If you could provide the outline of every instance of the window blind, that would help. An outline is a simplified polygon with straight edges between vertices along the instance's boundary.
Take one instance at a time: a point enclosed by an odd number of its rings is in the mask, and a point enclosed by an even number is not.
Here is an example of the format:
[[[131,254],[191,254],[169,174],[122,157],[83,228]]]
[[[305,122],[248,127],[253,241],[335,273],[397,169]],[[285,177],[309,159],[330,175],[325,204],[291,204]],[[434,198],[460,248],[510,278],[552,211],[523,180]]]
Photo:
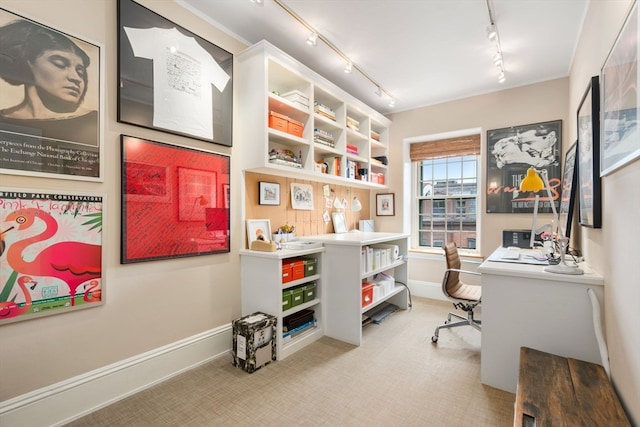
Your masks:
[[[413,162],[436,158],[471,155],[480,155],[480,134],[452,138],[414,143],[410,145],[410,160]]]

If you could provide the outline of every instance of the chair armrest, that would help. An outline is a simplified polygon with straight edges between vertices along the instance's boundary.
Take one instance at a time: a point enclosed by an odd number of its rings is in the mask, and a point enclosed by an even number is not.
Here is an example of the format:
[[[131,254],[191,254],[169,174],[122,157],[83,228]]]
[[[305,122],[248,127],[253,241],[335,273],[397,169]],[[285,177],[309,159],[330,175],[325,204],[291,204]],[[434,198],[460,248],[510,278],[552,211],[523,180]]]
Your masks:
[[[468,274],[480,276],[482,275],[481,273],[467,270],[457,269],[447,269],[444,271],[448,272],[452,272],[451,271],[455,272]]]

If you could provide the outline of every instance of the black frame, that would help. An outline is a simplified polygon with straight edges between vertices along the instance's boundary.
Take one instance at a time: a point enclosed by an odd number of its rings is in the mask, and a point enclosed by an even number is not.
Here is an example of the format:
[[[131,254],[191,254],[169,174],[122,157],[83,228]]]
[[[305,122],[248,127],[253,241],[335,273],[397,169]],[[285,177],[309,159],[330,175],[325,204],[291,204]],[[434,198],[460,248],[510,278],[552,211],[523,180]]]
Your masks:
[[[577,141],[572,144],[565,155],[565,158],[562,181],[562,190],[560,200],[560,207],[558,211],[559,219],[561,230],[565,237],[569,239],[573,220],[573,215],[575,203],[577,186],[577,166],[576,162],[577,154]]]
[[[259,194],[258,199],[260,205],[266,205],[279,206],[281,202],[281,197],[280,184],[272,182],[267,182],[259,181]],[[267,186],[272,186],[277,187],[276,200],[270,200],[264,197],[264,193],[266,190]]]
[[[202,140],[226,146],[232,146],[233,74],[233,54],[219,47],[165,18],[131,0],[118,0],[118,121],[135,125]],[[160,40],[176,37],[189,51],[182,55],[180,50],[166,59],[176,59],[171,63],[180,73],[167,74],[166,88],[172,87],[171,95],[178,93],[181,97],[187,97],[191,94],[205,94],[200,88],[208,86],[203,80],[189,79],[189,75],[204,74],[214,80],[222,76],[219,69],[215,70],[206,67],[206,62],[190,60],[194,52],[210,63],[215,62],[229,78],[221,91],[212,82],[208,82],[211,92],[211,115],[203,114],[203,119],[212,118],[212,129],[201,127],[202,123],[194,123],[194,129],[177,129],[182,124],[187,123],[190,117],[194,117],[204,108],[189,102],[189,108],[184,108],[188,101],[164,103],[163,108],[179,105],[175,109],[167,112],[171,120],[161,121],[162,113],[155,117],[154,107],[162,105],[154,96],[155,87],[154,76],[154,60],[135,55],[124,27],[147,30],[154,33],[149,34],[150,46],[145,45],[144,41],[138,41],[138,50],[145,52],[153,46],[159,46]],[[184,112],[184,117],[173,120],[179,112]]]
[[[600,107],[599,76],[592,76],[577,110],[577,127],[578,143],[577,148],[579,217],[579,224],[586,227],[601,228],[601,195],[600,162],[599,150],[600,144],[600,124],[599,115]]]
[[[230,208],[224,207],[227,196],[220,185],[228,184],[230,176],[230,156],[126,135],[121,136],[121,264],[230,252]],[[193,185],[204,193],[194,197],[194,192],[180,191],[180,169],[217,175],[211,183],[215,188],[208,187],[198,180]],[[190,214],[188,219],[181,218],[181,211]],[[140,173],[142,166],[147,168],[148,173]]]
[[[487,131],[486,208],[486,213],[533,213],[535,194],[528,192],[519,192],[519,186],[527,171],[532,166],[539,170],[545,169],[552,189],[560,186],[561,174],[562,144],[562,120],[551,121],[515,126]],[[541,193],[538,213],[552,213],[553,211],[545,193]],[[559,205],[559,196],[553,202],[558,209]]]

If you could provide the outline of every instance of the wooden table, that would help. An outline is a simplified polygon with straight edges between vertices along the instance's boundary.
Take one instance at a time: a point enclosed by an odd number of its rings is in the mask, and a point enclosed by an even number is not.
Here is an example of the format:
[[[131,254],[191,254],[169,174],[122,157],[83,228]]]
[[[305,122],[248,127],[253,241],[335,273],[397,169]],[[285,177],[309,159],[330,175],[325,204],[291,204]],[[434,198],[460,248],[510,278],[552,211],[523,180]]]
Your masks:
[[[520,347],[520,360],[514,420],[514,427],[545,426],[561,427],[576,426],[582,427],[593,426],[632,426],[623,410],[619,400],[602,366],[587,362],[555,355],[526,347]]]

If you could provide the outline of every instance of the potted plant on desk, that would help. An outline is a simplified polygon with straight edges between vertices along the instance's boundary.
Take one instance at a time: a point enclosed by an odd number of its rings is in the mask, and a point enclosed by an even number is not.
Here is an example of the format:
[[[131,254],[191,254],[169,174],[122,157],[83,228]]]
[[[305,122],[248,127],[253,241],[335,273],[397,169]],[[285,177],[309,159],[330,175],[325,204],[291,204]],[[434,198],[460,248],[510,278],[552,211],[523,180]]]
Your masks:
[[[293,240],[294,238],[295,226],[289,225],[285,223],[285,224],[277,228],[276,232],[272,236],[274,241],[278,243],[285,243]]]

